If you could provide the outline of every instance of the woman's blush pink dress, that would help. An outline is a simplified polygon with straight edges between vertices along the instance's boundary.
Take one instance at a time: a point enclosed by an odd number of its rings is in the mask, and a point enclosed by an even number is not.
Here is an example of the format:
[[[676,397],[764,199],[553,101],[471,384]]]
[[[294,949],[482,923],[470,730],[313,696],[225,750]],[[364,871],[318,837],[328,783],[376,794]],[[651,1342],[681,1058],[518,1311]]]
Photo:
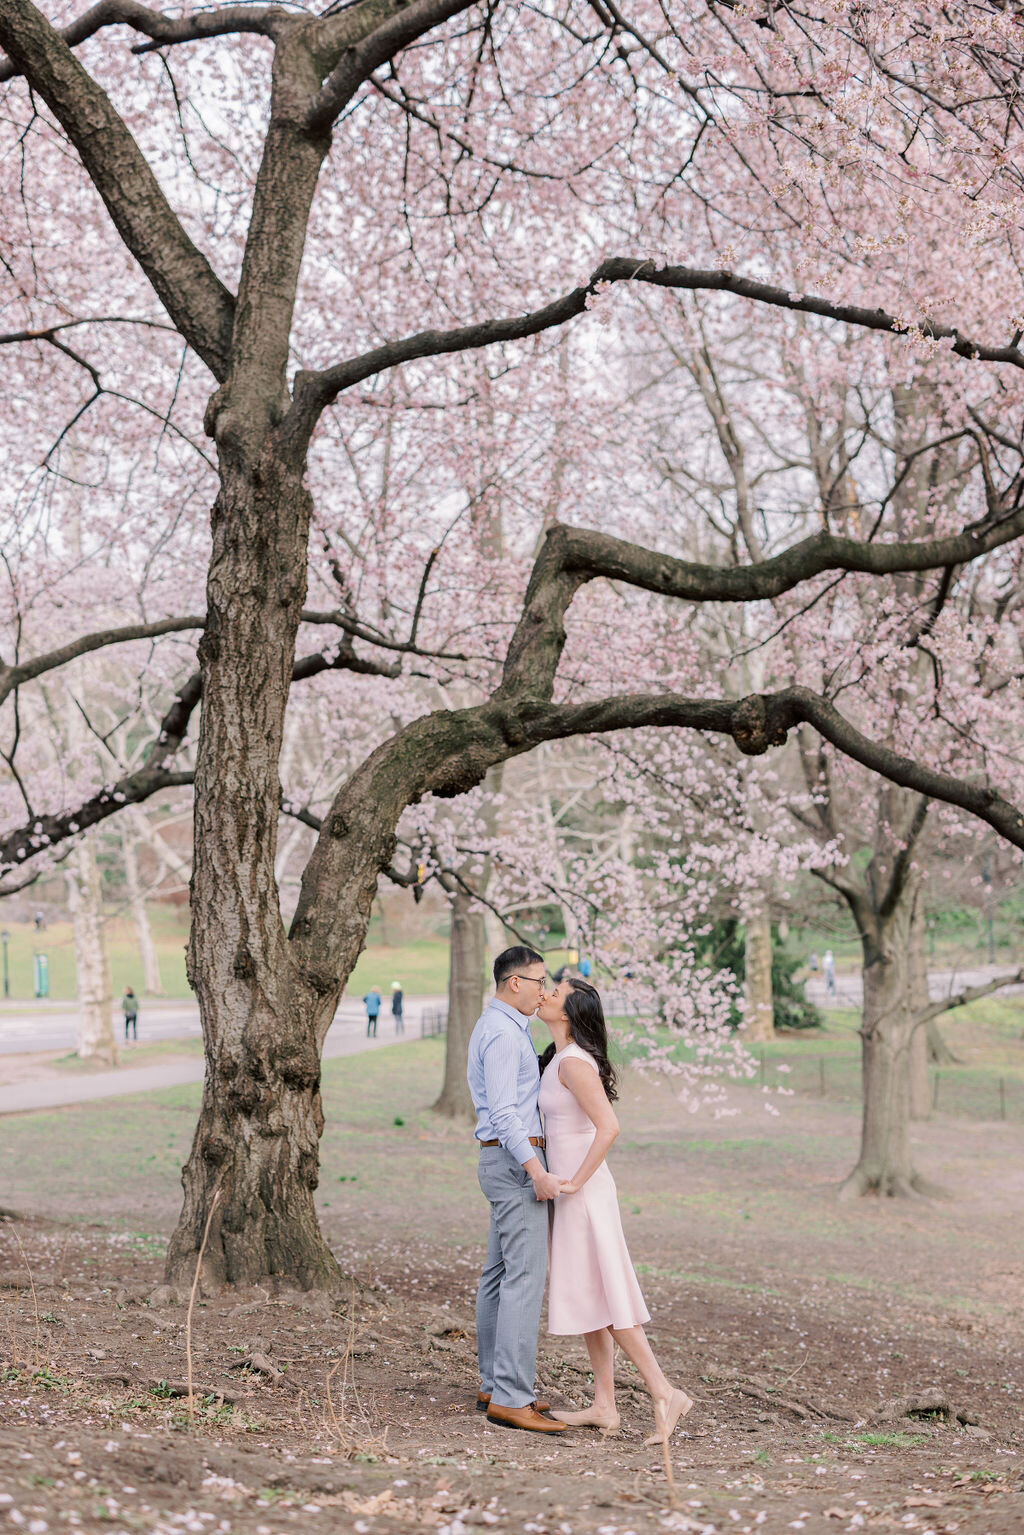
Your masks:
[[[606,1162],[602,1164],[577,1193],[560,1195],[554,1203],[550,1242],[550,1274],[548,1308],[548,1332],[559,1335],[580,1334],[611,1326],[620,1330],[647,1323],[649,1316],[623,1235],[615,1183]],[[539,1103],[545,1122],[548,1170],[568,1180],[581,1166],[596,1133],[595,1127],[570,1090],[560,1081],[559,1066],[567,1058],[579,1058],[598,1071],[596,1060],[572,1042],[553,1057],[542,1075]]]

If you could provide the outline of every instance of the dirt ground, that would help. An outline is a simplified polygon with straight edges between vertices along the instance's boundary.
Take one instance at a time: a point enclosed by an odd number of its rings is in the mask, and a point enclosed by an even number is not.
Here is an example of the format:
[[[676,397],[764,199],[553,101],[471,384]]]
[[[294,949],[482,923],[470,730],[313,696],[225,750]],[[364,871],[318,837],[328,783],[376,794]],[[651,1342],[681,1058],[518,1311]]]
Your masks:
[[[440,1045],[430,1040],[325,1067],[326,1130],[319,1204],[324,1227],[352,1283],[334,1302],[288,1288],[198,1297],[192,1323],[195,1423],[185,1401],[187,1297],[160,1288],[162,1253],[177,1210],[177,1172],[194,1124],[196,1088],[0,1121],[0,1417],[0,1529],[281,1534],[295,1529],[462,1534],[478,1526],[543,1535],[889,1530],[1009,1535],[1024,1531],[1024,1427],[1020,1414],[1024,1336],[1024,1129],[938,1118],[914,1130],[920,1167],[950,1191],[944,1202],[837,1204],[834,1191],[856,1148],[856,1116],[849,1106],[794,1096],[775,1118],[752,1088],[733,1088],[733,1118],[684,1113],[665,1089],[627,1077],[614,1162],[627,1235],[653,1316],[650,1336],[664,1365],[698,1400],[672,1445],[673,1499],[659,1451],[644,1448],[650,1404],[625,1361],[619,1371],[623,1433],[610,1440],[580,1429],[553,1441],[492,1427],[475,1410],[472,1304],[486,1215],[466,1134],[435,1123],[426,1107],[440,1082]],[[581,1403],[589,1387],[581,1342],[543,1337],[537,1384],[555,1403]],[[914,1396],[921,1416],[884,1406]]]

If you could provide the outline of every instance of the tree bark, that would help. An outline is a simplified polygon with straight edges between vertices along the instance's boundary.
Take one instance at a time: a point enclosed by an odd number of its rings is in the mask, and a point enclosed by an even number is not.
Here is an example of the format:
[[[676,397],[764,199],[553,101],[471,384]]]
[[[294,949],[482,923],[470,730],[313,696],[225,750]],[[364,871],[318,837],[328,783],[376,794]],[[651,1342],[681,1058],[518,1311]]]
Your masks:
[[[270,441],[252,469],[234,451],[213,514],[213,558],[208,583],[209,619],[199,651],[203,678],[203,710],[197,757],[189,978],[200,1004],[206,1051],[206,1077],[197,1131],[183,1174],[184,1205],[168,1254],[168,1278],[178,1284],[191,1277],[214,1194],[220,1192],[203,1264],[205,1284],[248,1283],[280,1274],[307,1288],[336,1285],[340,1271],[319,1229],[312,1196],[318,1183],[318,1144],[323,1125],[320,1091],[320,1050],[341,990],[338,970],[311,986],[298,972],[284,929],[274,873],[280,793],[278,767],[299,616],[305,592],[306,542],[311,501],[298,473],[290,471]]]
[[[912,1019],[916,1019],[929,1002],[926,918],[923,895],[919,893],[915,902],[909,929],[909,946],[907,971],[908,993],[907,1003]],[[910,1052],[910,1116],[912,1121],[923,1121],[931,1116],[931,1098],[927,1031],[923,1023],[912,1024]]]
[[[443,1088],[434,1108],[440,1115],[457,1120],[471,1120],[475,1115],[466,1077],[466,1067],[469,1040],[474,1026],[482,1011],[485,987],[486,933],[483,912],[472,909],[472,899],[464,892],[458,889],[452,899],[448,1027]]]
[[[103,921],[101,880],[92,843],[86,838],[74,851],[67,880],[72,917],[77,976],[78,1000],[81,1018],[77,1053],[82,1058],[102,1061],[112,1066],[117,1065],[117,1047],[112,1018],[113,1008],[112,988]]]
[[[136,847],[132,828],[126,821],[121,828],[122,853],[125,876],[127,899],[135,930],[143,968],[143,991],[149,995],[164,996],[158,957],[152,936],[145,899],[142,890],[139,875]]]
[[[847,1198],[871,1192],[894,1197],[937,1192],[917,1172],[912,1163],[909,1134],[911,1113],[910,1082],[911,1043],[915,1019],[910,1005],[910,934],[919,893],[915,881],[909,881],[885,916],[876,911],[870,931],[862,930],[864,999],[861,1029],[863,1102],[861,1147],[858,1163],[841,1187],[840,1197]]]
[[[767,909],[761,908],[748,914],[745,929],[746,1006],[743,1018],[743,1033],[748,1040],[758,1042],[770,1041],[775,1038],[771,968],[772,964],[772,944],[770,918]]]
[[[928,1061],[933,1064],[942,1065],[962,1064],[949,1047],[944,1038],[936,1018],[932,1017],[927,1020],[922,1031],[925,1035]]]

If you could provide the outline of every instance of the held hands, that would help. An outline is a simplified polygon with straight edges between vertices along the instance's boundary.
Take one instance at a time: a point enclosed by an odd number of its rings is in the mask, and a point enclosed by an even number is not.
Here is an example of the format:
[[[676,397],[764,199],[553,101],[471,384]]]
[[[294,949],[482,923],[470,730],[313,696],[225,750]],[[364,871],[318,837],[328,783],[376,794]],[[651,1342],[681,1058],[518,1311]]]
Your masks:
[[[531,1174],[533,1181],[535,1196],[538,1201],[555,1200],[562,1191],[562,1181],[554,1174],[541,1167],[537,1172]]]
[[[572,1180],[562,1180],[560,1188],[560,1194],[575,1194],[581,1186]]]

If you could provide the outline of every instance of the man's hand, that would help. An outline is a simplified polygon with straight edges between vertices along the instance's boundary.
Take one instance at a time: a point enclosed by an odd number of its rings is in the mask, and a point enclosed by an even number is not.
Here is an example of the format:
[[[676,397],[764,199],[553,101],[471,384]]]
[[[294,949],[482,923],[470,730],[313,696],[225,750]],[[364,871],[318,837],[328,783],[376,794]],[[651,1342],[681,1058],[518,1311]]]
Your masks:
[[[556,1198],[561,1190],[561,1180],[555,1175],[548,1172],[540,1158],[533,1155],[529,1160],[522,1164],[523,1168],[533,1180],[535,1195],[538,1201],[544,1201]]]
[[[531,1174],[536,1198],[539,1201],[554,1200],[562,1191],[562,1180],[556,1175],[541,1167],[536,1173]]]

